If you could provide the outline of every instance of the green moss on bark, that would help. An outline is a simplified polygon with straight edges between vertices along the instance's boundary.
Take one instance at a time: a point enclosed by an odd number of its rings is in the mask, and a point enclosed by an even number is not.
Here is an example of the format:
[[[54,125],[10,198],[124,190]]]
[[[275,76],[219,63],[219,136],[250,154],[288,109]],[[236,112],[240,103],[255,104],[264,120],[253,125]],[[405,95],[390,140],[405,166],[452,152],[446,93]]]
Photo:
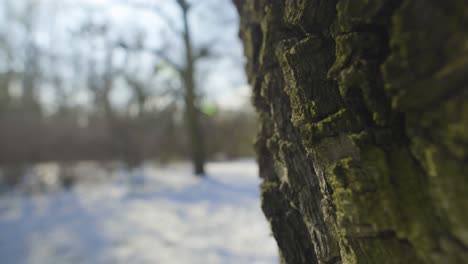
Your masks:
[[[256,145],[259,156],[260,173],[264,181],[262,189],[262,207],[271,224],[284,263],[468,263],[468,239],[468,94],[465,87],[468,82],[468,5],[462,0],[433,1],[413,0],[341,0],[337,1],[295,0],[277,1],[269,0],[236,1],[241,17],[241,35],[245,43],[249,80],[253,87],[255,104],[259,112],[261,127]]]

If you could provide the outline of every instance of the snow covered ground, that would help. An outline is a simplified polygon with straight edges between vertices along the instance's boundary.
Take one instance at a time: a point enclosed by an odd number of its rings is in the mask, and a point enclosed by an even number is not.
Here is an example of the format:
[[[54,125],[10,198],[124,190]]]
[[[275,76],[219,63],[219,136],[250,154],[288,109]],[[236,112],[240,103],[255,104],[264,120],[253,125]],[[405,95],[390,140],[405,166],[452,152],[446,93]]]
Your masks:
[[[7,264],[23,263],[27,264],[122,263],[128,264],[151,263],[159,264],[234,263],[238,264],[263,263],[278,263],[277,250],[266,221],[260,210],[257,170],[254,161],[215,162],[208,165],[208,178],[200,179],[192,176],[189,164],[181,164],[160,168],[147,165],[129,175],[121,169],[106,183],[80,183],[69,191],[57,191],[45,194],[28,195],[13,193],[0,195],[0,263]]]

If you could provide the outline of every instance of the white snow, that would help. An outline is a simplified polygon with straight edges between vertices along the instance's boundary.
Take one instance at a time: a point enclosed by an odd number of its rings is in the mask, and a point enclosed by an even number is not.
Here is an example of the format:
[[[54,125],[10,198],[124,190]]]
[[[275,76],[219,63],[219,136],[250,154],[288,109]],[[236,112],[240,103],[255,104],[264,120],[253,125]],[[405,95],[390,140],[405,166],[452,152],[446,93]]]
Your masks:
[[[51,193],[30,195],[11,193],[0,196],[0,262],[4,264],[23,263],[27,264],[122,263],[190,264],[229,263],[243,264],[256,263],[278,263],[277,249],[266,221],[260,209],[257,168],[253,161],[238,161],[213,163],[208,164],[208,177],[202,179],[194,177],[188,164],[180,164],[162,168],[146,165],[129,175],[121,169],[106,183],[81,183],[69,191],[56,191]]]

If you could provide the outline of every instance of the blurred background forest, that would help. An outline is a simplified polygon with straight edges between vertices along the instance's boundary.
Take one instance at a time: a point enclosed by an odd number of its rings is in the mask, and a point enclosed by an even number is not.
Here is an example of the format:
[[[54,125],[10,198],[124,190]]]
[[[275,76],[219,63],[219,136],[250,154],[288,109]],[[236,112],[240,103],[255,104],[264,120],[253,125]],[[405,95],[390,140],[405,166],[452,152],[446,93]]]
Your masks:
[[[238,35],[238,14],[230,0],[0,0],[0,234],[0,262],[7,264],[25,264],[76,263],[84,264],[169,263],[180,264],[278,263],[278,251],[260,207],[259,179],[257,165],[253,158],[253,139],[256,132],[256,114],[250,104],[250,90],[245,77],[243,50]]]
[[[59,170],[60,181],[66,186],[74,181],[69,169],[80,162],[95,161],[100,163],[119,162],[132,169],[147,161],[162,163],[193,159],[192,145],[202,144],[202,161],[232,159],[252,156],[252,143],[256,128],[255,117],[249,101],[249,90],[244,75],[242,49],[238,36],[238,19],[234,6],[227,0],[182,1],[96,0],[1,0],[0,11],[0,148],[1,186],[11,186],[23,181],[22,177],[37,164],[54,163]],[[191,138],[194,131],[199,133],[200,140]],[[196,124],[189,122],[196,116]]]

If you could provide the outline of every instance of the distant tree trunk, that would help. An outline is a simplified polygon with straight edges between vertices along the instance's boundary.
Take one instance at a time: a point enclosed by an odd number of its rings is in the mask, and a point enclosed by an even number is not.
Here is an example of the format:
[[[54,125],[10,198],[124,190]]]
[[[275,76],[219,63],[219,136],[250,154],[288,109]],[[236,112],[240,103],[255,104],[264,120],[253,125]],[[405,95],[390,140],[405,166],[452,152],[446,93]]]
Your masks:
[[[183,37],[185,48],[185,52],[186,58],[185,67],[183,70],[183,81],[185,92],[185,104],[188,134],[191,144],[192,158],[195,174],[200,176],[205,173],[204,167],[205,159],[205,154],[203,138],[203,134],[200,127],[199,114],[196,104],[196,93],[194,76],[195,72],[195,60],[192,47],[188,18],[189,4],[184,0],[177,0],[181,8],[183,16],[183,22],[184,28],[183,33]]]
[[[241,15],[241,36],[244,42],[249,81],[253,88],[253,99],[260,118],[260,128],[256,145],[261,176],[264,180],[262,187],[262,208],[270,223],[284,263],[468,263],[468,3],[464,0],[429,1],[417,0],[284,0],[234,0]]]
[[[11,96],[10,93],[10,87],[13,77],[14,72],[10,70],[5,73],[0,74],[0,113],[1,113],[10,107]]]

